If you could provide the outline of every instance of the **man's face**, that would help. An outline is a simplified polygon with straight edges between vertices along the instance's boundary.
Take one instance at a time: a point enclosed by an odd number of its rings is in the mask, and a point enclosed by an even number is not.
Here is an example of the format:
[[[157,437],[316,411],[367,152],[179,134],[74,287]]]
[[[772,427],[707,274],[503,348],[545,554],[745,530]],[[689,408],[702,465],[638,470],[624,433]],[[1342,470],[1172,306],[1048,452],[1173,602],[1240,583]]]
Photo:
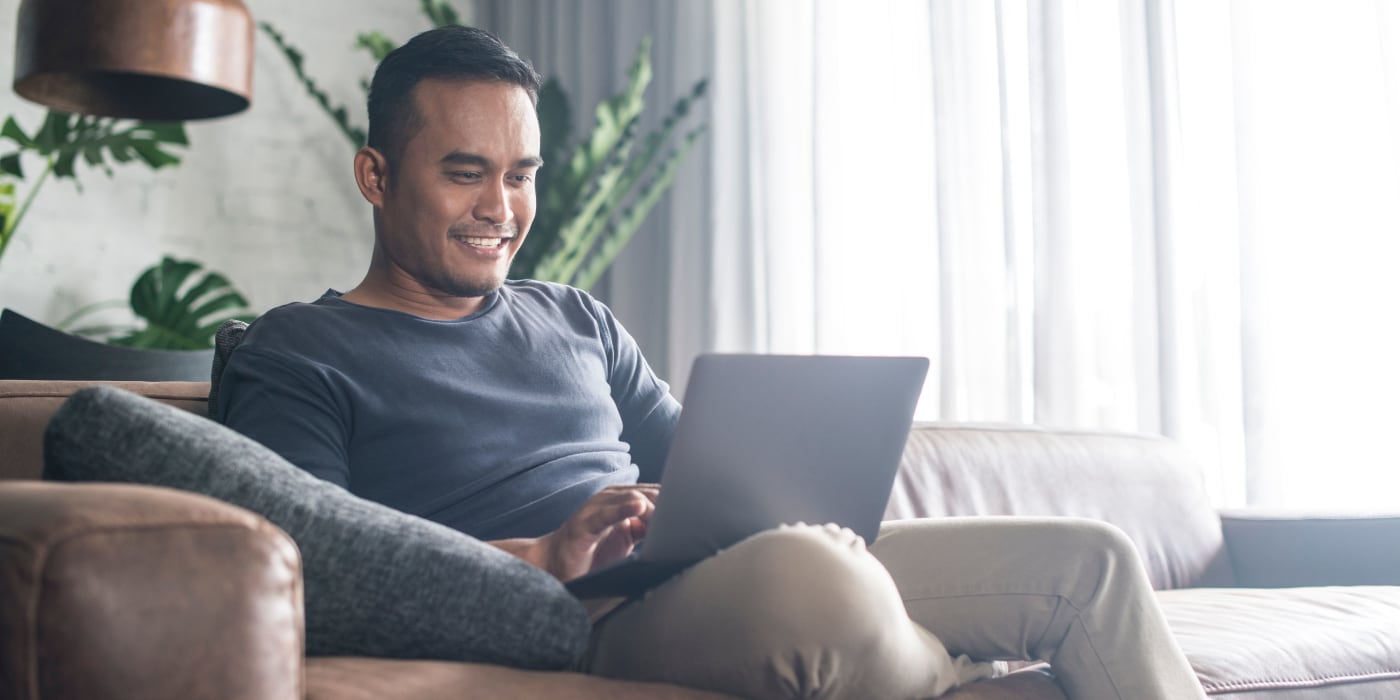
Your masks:
[[[536,211],[535,174],[541,164],[538,119],[525,89],[505,82],[428,80],[419,83],[413,94],[422,127],[409,136],[398,159],[390,165],[380,209],[379,243],[398,277],[405,275],[429,293],[458,297],[480,297],[500,287],[530,227]]]

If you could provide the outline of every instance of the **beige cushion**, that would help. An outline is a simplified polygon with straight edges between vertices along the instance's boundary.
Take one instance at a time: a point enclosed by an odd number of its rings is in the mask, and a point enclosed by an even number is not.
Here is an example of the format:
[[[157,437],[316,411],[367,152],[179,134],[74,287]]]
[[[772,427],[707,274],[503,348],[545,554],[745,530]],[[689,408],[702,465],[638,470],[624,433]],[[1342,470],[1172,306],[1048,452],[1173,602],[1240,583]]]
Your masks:
[[[1158,597],[1172,629],[1211,698],[1341,700],[1400,699],[1400,587],[1360,586],[1275,589],[1191,589],[1159,592]]]

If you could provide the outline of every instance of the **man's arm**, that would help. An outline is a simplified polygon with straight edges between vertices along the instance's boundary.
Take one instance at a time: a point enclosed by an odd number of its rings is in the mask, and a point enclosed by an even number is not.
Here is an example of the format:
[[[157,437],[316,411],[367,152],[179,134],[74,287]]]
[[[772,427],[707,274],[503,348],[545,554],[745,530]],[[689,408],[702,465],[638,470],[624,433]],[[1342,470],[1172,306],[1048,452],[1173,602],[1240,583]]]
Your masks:
[[[605,305],[595,301],[596,311],[608,352],[610,389],[612,398],[623,421],[621,439],[629,445],[632,462],[640,468],[640,482],[658,482],[680,412],[680,405],[670,393],[668,385],[654,374],[635,341]]]
[[[333,389],[317,369],[254,347],[240,346],[234,351],[222,375],[215,414],[216,420],[269,448],[291,463],[324,480],[349,489],[348,426]]]

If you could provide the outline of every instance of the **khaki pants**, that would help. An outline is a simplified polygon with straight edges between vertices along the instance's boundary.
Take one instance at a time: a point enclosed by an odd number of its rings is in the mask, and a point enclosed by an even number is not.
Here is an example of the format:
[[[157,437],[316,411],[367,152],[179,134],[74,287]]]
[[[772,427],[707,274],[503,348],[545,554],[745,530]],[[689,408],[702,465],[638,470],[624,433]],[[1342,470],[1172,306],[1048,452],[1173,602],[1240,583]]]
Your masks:
[[[1131,542],[1118,529],[1088,519],[979,517],[887,522],[870,551],[852,532],[829,526],[786,527],[759,534],[697,565],[638,600],[622,606],[598,620],[587,664],[590,672],[609,677],[669,682],[751,698],[861,698],[875,700],[934,697],[964,682],[994,674],[1000,668],[985,660],[1050,660],[1059,683],[1072,700],[1179,700],[1205,697],[1192,670],[1169,633]]]

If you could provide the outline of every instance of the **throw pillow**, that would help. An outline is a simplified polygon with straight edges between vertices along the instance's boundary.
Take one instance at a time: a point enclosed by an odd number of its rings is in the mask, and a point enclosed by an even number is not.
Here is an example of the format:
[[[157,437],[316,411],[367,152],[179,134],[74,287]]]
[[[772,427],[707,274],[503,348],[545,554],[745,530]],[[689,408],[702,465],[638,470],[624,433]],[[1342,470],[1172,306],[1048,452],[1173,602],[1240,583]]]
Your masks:
[[[585,611],[554,577],[494,547],[446,527],[365,500],[306,473],[259,444],[205,418],[105,385],[76,391],[51,420],[45,435],[45,478],[66,481],[109,481],[153,484],[206,494],[260,514],[290,534],[303,553],[307,654],[480,661],[533,669],[564,668],[585,650],[590,628]]]

